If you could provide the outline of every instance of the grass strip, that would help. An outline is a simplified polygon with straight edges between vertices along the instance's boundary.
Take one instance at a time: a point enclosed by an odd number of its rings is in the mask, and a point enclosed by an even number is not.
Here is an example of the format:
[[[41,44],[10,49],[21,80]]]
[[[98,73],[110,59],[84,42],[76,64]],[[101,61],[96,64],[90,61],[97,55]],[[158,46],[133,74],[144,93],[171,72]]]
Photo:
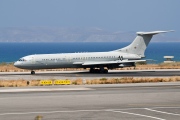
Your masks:
[[[152,78],[132,77],[115,78],[109,78],[93,79],[87,79],[85,80],[80,78],[73,80],[71,80],[71,85],[79,85],[88,84],[86,85],[95,84],[117,84],[134,83],[144,83],[161,82],[176,82],[180,81],[180,76],[174,76],[172,77]],[[45,86],[40,83],[41,80],[25,80],[21,79],[23,80],[0,80],[0,87],[18,87],[35,86]],[[55,80],[56,79],[52,79],[53,83]]]

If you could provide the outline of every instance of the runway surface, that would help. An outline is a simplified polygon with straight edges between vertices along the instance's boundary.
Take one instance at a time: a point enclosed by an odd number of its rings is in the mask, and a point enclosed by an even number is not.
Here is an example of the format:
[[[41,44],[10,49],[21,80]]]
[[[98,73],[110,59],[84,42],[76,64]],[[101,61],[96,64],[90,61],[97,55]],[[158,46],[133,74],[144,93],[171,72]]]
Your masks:
[[[43,120],[121,120],[119,119],[126,120],[180,120],[180,82],[173,82],[171,83],[147,83],[131,84],[109,85],[92,85],[70,86],[57,86],[39,87],[17,88],[0,88],[0,120],[34,120],[35,117],[39,115],[43,117]],[[40,90],[42,89],[46,90],[43,92]],[[11,92],[15,90],[17,92]]]
[[[38,72],[37,71],[35,75],[31,75],[30,72],[1,72],[0,75],[0,80],[16,80],[20,79],[29,80],[46,79],[75,79],[79,78],[86,79],[103,78],[105,77],[105,78],[130,77],[163,77],[176,76],[180,76],[180,69],[167,69],[165,70],[109,70],[109,73],[107,74],[94,73],[96,74],[89,73],[89,71],[52,71]]]

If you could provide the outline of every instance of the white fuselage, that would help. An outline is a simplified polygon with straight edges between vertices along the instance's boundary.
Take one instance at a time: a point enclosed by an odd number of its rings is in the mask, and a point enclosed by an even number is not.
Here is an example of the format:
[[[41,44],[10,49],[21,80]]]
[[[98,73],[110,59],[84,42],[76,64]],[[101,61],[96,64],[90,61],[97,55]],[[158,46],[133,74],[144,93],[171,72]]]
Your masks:
[[[46,54],[32,55],[26,56],[22,58],[14,64],[16,66],[23,69],[28,69],[32,70],[39,69],[43,69],[60,68],[90,68],[90,66],[86,65],[81,66],[83,65],[80,63],[89,62],[93,62],[102,61],[100,62],[107,61],[126,60],[134,60],[141,59],[141,57],[135,54],[131,54],[127,53],[110,51],[111,52],[93,52],[75,53],[70,53],[52,54]]]

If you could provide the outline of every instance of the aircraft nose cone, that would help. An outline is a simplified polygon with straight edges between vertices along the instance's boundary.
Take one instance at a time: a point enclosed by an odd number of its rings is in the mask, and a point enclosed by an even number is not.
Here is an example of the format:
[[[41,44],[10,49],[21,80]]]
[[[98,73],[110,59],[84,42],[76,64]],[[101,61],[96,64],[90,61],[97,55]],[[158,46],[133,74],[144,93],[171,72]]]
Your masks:
[[[19,62],[15,62],[14,65],[16,67],[20,67],[20,63]]]

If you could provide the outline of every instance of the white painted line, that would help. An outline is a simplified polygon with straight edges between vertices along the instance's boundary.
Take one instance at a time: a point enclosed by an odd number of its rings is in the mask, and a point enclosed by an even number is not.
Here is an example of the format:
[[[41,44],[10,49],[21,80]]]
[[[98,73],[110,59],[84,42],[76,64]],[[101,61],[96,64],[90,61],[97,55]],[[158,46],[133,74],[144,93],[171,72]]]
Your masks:
[[[81,112],[100,112],[105,110],[75,110],[73,111],[51,111],[37,112],[24,112],[10,113],[1,113],[0,116],[11,115],[18,115],[31,114],[46,114],[50,113],[48,114],[53,113],[68,113]]]
[[[173,109],[180,109],[180,107],[151,107],[151,109],[160,108]]]
[[[157,118],[159,117],[148,116],[146,115],[133,113],[129,112],[117,111],[111,111],[113,112],[117,112],[127,114],[139,116],[150,118],[151,118],[159,120],[165,120],[167,119]]]
[[[167,112],[160,111],[147,108],[144,108],[147,110],[160,113],[172,115],[175,115],[180,116],[180,114],[169,113]]]
[[[20,113],[22,112],[16,113],[4,113],[0,114],[0,116],[11,115],[18,115],[31,114],[43,114],[52,113],[56,113],[69,112],[77,112],[75,111],[48,111],[46,112],[24,112]]]
[[[145,117],[159,120],[167,120],[165,119],[160,118],[152,116],[151,116],[140,114],[133,113],[129,112],[124,112],[119,110],[126,110],[139,109],[143,109],[152,110],[148,108],[126,108],[124,109],[110,109],[94,110],[80,110],[64,111],[47,111],[31,112],[22,112],[6,113],[0,113],[0,116],[13,115],[17,115],[32,114],[44,114],[59,113],[68,113],[83,112],[109,112],[120,113],[133,115]],[[180,107],[155,107],[158,108],[180,108]],[[160,112],[162,112],[161,110]],[[179,115],[178,113],[177,115]]]
[[[0,93],[13,92],[39,92],[54,91],[67,91],[82,90],[94,90],[90,88],[49,88],[51,89],[45,88],[41,88],[39,89],[6,89],[0,90]]]
[[[140,109],[138,110],[145,109],[147,108],[124,108],[122,109],[107,109],[110,111],[114,111],[112,110],[116,111],[129,110],[133,110]],[[180,109],[180,107],[151,107],[151,109],[165,108],[170,109]]]
[[[127,112],[120,111],[108,110],[75,110],[73,111],[48,111],[44,112],[46,111],[42,112],[21,112],[17,113],[19,112],[15,113],[1,113],[0,116],[13,115],[17,115],[32,114],[44,114],[59,113],[67,113],[82,112],[114,112],[118,113],[129,114],[139,116],[151,118],[159,120],[166,120],[164,119],[151,116],[144,115],[140,114],[138,114]]]

